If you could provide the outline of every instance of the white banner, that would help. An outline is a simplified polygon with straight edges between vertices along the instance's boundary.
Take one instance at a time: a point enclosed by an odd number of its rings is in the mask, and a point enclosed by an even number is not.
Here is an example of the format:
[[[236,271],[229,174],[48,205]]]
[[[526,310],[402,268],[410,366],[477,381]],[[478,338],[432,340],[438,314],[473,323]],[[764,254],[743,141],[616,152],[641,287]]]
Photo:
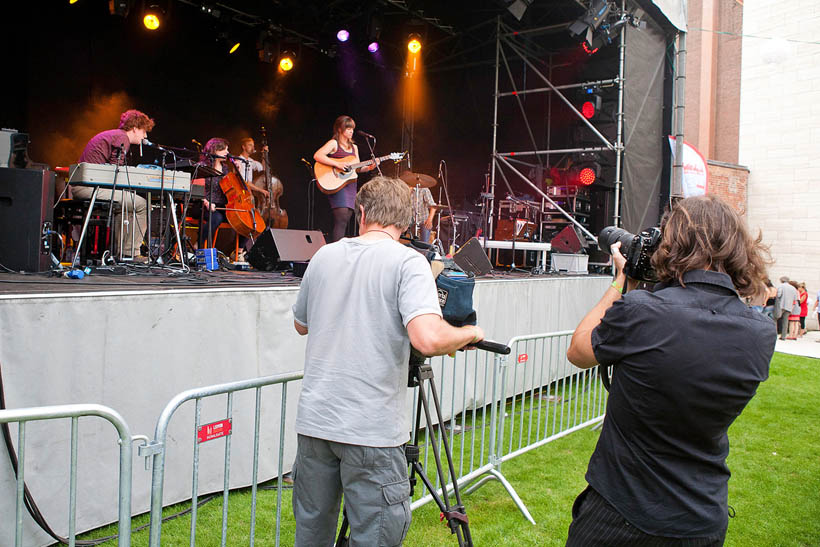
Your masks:
[[[681,183],[681,190],[684,197],[700,196],[706,194],[708,186],[708,171],[707,164],[705,159],[698,150],[688,143],[684,142],[683,149],[683,175]],[[674,136],[669,136],[673,164],[675,163],[676,139]]]

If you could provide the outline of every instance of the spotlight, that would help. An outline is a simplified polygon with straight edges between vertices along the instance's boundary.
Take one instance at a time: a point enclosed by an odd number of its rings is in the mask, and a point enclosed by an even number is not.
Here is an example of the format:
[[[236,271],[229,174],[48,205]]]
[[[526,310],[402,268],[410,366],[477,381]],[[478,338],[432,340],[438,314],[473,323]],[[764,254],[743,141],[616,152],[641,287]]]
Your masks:
[[[294,66],[295,54],[290,51],[284,51],[280,57],[279,64],[279,69],[283,72],[289,72]]]
[[[350,36],[350,35],[349,31],[345,29],[342,29],[337,32],[336,36],[338,41],[343,42],[349,41],[348,40]]]
[[[588,186],[594,183],[596,179],[596,173],[594,169],[590,167],[585,167],[580,170],[578,177],[578,181],[580,185]]]
[[[408,38],[407,46],[408,50],[411,54],[415,54],[419,53],[422,48],[422,45],[420,36],[416,34],[411,34]]]
[[[72,5],[78,2],[78,0],[69,0],[69,4]]]
[[[511,4],[507,9],[518,21],[521,21],[525,12],[529,6],[532,2],[532,0],[514,0]]]
[[[379,46],[378,42],[374,41],[369,44],[367,48],[369,52],[374,53],[375,53],[379,50]]]
[[[241,44],[240,42],[235,42],[230,48],[228,52],[230,54],[232,54],[237,51]]]
[[[151,30],[157,30],[161,25],[163,10],[156,4],[152,4],[147,6],[143,13],[143,23],[146,29]]]

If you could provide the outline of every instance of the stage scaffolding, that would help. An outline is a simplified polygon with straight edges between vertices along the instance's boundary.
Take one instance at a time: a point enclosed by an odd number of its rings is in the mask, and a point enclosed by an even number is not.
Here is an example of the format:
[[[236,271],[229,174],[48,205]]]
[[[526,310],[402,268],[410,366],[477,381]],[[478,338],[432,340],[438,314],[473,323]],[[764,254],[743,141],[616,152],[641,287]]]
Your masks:
[[[615,155],[614,208],[614,224],[620,226],[620,202],[621,196],[624,147],[623,137],[624,119],[624,84],[625,32],[621,32],[618,39],[619,48],[617,74],[611,79],[580,82],[556,87],[550,80],[552,69],[552,57],[548,56],[547,76],[533,63],[534,53],[526,45],[519,43],[519,39],[525,36],[566,27],[565,24],[516,31],[503,23],[499,17],[496,24],[496,50],[494,103],[493,107],[491,172],[486,193],[489,202],[490,234],[494,232],[492,222],[494,207],[497,174],[508,183],[505,167],[524,182],[578,228],[593,243],[598,239],[570,213],[560,206],[516,166],[550,168],[550,155],[575,153],[612,151]],[[599,146],[556,149],[550,148],[550,120],[552,97],[548,101],[547,120],[546,149],[539,149],[521,95],[551,92],[567,105],[572,111],[592,132],[601,143]],[[615,141],[610,141],[590,121],[585,118],[564,94],[564,90],[598,85],[617,85],[616,136]],[[499,123],[498,114],[499,100],[512,97],[517,103],[532,146],[531,150],[499,150],[498,135]],[[523,62],[537,78],[540,87],[518,87],[509,64],[509,55]],[[500,74],[503,70],[512,89],[502,92],[500,85]]]

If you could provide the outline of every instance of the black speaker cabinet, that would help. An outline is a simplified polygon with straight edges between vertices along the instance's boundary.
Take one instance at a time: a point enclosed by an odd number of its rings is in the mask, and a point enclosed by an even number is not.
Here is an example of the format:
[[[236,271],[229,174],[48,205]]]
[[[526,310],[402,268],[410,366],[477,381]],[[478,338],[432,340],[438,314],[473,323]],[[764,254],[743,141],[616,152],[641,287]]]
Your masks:
[[[0,263],[11,270],[37,272],[48,270],[50,265],[50,237],[44,237],[44,232],[52,230],[53,220],[53,204],[55,184],[55,174],[48,170],[0,168]]]
[[[577,253],[583,249],[587,248],[588,244],[585,238],[575,226],[571,224],[560,231],[551,241],[551,249],[553,252],[566,253]]]
[[[247,257],[248,262],[256,269],[269,271],[282,267],[283,263],[298,262],[307,262],[325,243],[324,236],[320,231],[290,230],[270,228],[263,232],[256,240]]]

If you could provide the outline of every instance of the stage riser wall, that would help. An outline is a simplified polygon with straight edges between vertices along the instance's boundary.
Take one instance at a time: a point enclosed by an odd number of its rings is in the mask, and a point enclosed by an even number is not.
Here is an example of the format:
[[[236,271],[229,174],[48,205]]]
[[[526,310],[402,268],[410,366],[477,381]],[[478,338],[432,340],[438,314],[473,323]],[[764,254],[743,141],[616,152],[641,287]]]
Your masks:
[[[73,403],[100,403],[121,412],[134,434],[153,436],[156,421],[166,403],[178,393],[191,388],[303,369],[305,339],[294,332],[291,309],[299,289],[293,288],[207,290],[3,297],[0,301],[0,354],[7,406],[13,408]],[[503,342],[516,335],[573,329],[586,311],[596,303],[610,282],[607,277],[580,277],[478,281],[473,299],[479,321],[489,338]],[[88,418],[80,420],[78,529],[88,529],[116,520],[118,448],[114,431],[107,423]],[[69,421],[33,423],[27,430],[27,482],[43,512],[58,532],[65,533],[68,496]],[[170,426],[164,500],[165,504],[190,498],[193,402],[183,406]],[[231,484],[238,487],[250,483],[252,460],[253,392],[234,399]],[[260,481],[275,476],[277,467],[280,386],[263,389]],[[221,491],[223,443],[218,440],[200,445],[200,492]],[[149,506],[151,477],[134,449],[132,513],[146,512]],[[0,515],[14,515],[15,483],[8,459],[0,457]],[[284,468],[289,470],[295,450],[294,421],[299,382],[288,391]],[[201,424],[225,418],[226,401],[223,397],[203,403]],[[26,514],[26,546],[51,543]],[[0,519],[0,545],[13,544],[13,518]]]

